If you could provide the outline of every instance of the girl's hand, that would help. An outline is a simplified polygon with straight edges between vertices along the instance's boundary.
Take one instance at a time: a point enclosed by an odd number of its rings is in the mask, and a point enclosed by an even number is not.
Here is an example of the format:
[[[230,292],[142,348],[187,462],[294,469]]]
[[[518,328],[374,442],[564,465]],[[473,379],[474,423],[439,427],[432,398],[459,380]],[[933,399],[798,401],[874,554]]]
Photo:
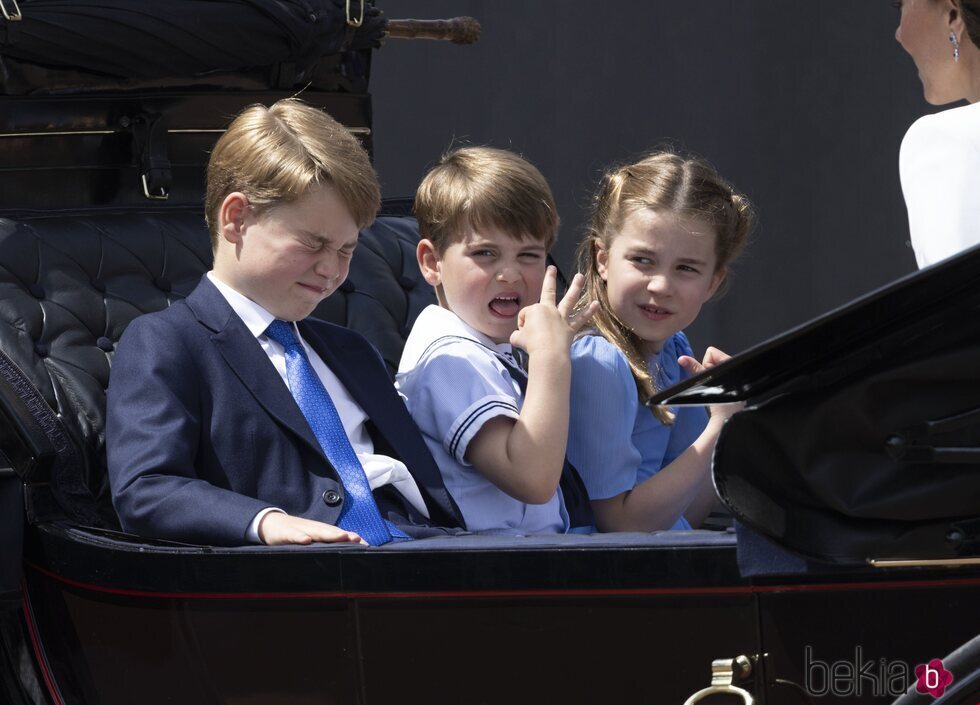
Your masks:
[[[576,274],[561,301],[556,304],[557,292],[557,269],[550,265],[546,272],[539,303],[523,308],[518,315],[518,328],[510,337],[511,345],[525,349],[531,357],[537,352],[553,351],[566,356],[575,334],[589,322],[598,307],[598,302],[594,302],[584,311],[577,315],[573,315],[573,308],[580,295],[584,286],[584,276],[580,273]]]
[[[686,355],[678,357],[678,363],[691,375],[697,374],[728,360],[731,356],[716,348],[709,346],[706,351],[702,362],[698,362],[695,358]],[[744,408],[745,402],[733,402],[733,403],[710,405],[709,410],[712,419],[724,420]]]

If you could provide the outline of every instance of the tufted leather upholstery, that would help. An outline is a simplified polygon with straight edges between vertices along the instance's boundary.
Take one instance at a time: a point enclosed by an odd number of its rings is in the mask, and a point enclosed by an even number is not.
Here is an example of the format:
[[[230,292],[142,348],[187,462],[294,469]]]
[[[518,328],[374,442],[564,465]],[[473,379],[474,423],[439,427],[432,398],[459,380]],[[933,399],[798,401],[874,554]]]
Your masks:
[[[170,208],[153,211],[83,211],[0,219],[0,336],[2,395],[9,427],[22,426],[20,440],[3,432],[0,447],[12,461],[25,454],[23,435],[43,434],[43,438],[28,439],[32,448],[50,446],[50,464],[13,462],[32,489],[30,513],[36,521],[62,513],[84,524],[114,526],[105,467],[105,398],[114,346],[130,321],[138,315],[158,310],[189,294],[212,262],[208,235],[200,210]],[[418,238],[416,222],[407,216],[382,217],[362,235],[347,282],[313,314],[362,332],[377,348],[394,371],[406,336],[419,311],[435,299],[419,273],[413,252]]]

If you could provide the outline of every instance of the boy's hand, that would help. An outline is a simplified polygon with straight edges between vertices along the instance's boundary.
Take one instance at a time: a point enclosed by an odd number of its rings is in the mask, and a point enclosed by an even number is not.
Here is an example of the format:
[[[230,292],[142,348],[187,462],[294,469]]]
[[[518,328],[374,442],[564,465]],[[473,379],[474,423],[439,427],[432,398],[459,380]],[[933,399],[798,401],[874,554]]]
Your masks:
[[[539,303],[525,307],[518,314],[518,328],[510,336],[510,343],[525,349],[530,356],[527,385],[518,420],[501,416],[487,420],[467,445],[466,458],[486,478],[504,492],[521,502],[532,504],[545,504],[554,497],[561,477],[567,441],[571,367],[569,350],[574,334],[585,325],[594,313],[595,307],[591,305],[583,314],[573,315],[574,306],[584,286],[584,276],[576,275],[561,302],[556,304],[557,270],[550,266],[545,274]]]
[[[266,545],[309,544],[314,542],[333,543],[340,543],[347,542],[368,545],[357,533],[344,530],[338,527],[321,522],[293,516],[277,511],[266,514],[259,523],[258,530],[259,537]]]
[[[709,346],[706,351],[702,362],[698,362],[695,358],[688,356],[680,356],[677,363],[692,375],[697,374],[728,360],[731,356],[716,348]],[[725,419],[744,408],[744,402],[735,402],[726,404],[718,404],[709,406],[709,411],[712,418]]]
[[[537,352],[545,352],[551,350],[567,353],[575,334],[589,322],[598,307],[598,303],[594,302],[584,311],[577,315],[572,314],[574,306],[580,295],[584,285],[584,276],[580,273],[576,274],[561,301],[556,304],[557,292],[557,269],[553,266],[548,266],[542,286],[540,302],[523,308],[518,315],[518,329],[512,333],[510,340],[511,344],[524,349],[531,357]]]

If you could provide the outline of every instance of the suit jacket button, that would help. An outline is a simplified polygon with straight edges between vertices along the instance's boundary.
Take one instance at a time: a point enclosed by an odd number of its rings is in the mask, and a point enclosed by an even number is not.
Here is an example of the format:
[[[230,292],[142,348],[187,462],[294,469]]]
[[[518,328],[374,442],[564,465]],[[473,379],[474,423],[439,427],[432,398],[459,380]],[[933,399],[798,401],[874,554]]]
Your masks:
[[[342,499],[340,493],[334,490],[325,490],[322,496],[323,500],[327,506],[334,507],[340,504]]]

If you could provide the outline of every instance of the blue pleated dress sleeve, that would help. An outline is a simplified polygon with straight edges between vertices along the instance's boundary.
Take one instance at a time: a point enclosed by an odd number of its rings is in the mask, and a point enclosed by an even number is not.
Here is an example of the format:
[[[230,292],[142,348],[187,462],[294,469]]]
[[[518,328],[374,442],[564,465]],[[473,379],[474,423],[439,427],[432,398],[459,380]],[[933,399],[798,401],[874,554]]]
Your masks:
[[[625,356],[615,345],[598,335],[587,335],[572,344],[572,375],[569,437],[566,456],[578,470],[592,500],[611,498],[629,490],[658,472],[686,450],[701,433],[707,422],[707,412],[701,407],[677,407],[675,422],[668,426],[658,421],[646,407],[640,404],[636,386]],[[679,356],[693,354],[684,333],[677,333],[666,342],[660,354],[650,361],[656,377],[658,389],[664,389],[687,375],[677,362]],[[682,515],[672,528],[677,530],[691,527]]]
[[[631,441],[639,402],[635,384],[626,359],[616,346],[597,334],[578,338],[571,347],[572,373],[569,437],[567,451],[568,460],[578,469],[591,499],[605,499],[621,494],[635,486],[642,454]]]

